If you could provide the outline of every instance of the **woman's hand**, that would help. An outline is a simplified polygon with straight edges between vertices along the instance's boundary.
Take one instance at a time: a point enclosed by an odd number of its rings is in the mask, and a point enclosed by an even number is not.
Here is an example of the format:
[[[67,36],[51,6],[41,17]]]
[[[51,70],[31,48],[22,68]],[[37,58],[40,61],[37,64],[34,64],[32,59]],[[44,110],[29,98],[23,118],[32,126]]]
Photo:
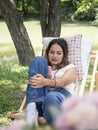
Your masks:
[[[45,78],[40,74],[36,74],[36,75],[32,77],[31,76],[29,81],[31,85],[33,88],[41,88],[45,86],[45,84],[46,78]]]

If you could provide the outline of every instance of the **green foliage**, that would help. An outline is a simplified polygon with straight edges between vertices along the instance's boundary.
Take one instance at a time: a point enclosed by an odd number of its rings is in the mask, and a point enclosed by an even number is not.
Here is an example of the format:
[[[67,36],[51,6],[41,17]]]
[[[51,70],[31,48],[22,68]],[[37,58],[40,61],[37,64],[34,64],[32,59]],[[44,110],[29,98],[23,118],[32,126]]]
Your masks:
[[[37,16],[38,18],[40,11],[40,1],[38,0],[17,0],[19,1],[15,0],[15,2],[16,6],[20,13],[21,13],[25,16],[32,17],[33,15],[33,17]]]
[[[71,16],[72,16],[74,11],[76,10],[76,6],[73,2],[72,0],[65,0],[61,2],[61,12],[62,16],[61,14],[62,20],[65,20],[70,21],[71,20]]]
[[[94,4],[93,2],[95,8],[98,8],[98,0],[94,0]]]
[[[95,19],[96,13],[95,9],[89,4],[85,5],[85,4],[81,6],[80,6],[76,12],[74,14],[74,19],[87,21],[91,21]]]
[[[40,12],[40,1],[38,0],[33,0],[32,3],[33,12],[37,13],[38,15]]]
[[[89,21],[95,20],[96,14],[96,9],[98,6],[98,0],[81,0],[83,1],[79,0],[66,0],[61,2],[62,4],[62,18],[63,20],[72,21],[74,17],[74,20],[78,20]]]

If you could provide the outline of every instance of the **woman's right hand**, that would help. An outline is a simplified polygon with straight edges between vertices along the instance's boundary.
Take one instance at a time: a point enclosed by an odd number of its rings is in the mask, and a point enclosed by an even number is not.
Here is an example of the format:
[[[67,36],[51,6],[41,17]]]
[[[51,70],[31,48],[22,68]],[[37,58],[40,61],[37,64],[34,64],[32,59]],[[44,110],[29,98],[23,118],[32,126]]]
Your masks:
[[[31,76],[29,81],[31,85],[33,88],[43,88],[41,87],[45,86],[46,78],[45,78],[40,74],[36,74],[36,75],[32,77]]]

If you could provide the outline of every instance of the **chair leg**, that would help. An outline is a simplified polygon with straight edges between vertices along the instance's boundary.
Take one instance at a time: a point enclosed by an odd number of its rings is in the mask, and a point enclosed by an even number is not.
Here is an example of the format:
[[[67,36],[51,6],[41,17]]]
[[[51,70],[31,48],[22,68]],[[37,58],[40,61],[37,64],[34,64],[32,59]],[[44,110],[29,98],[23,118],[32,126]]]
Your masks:
[[[95,78],[96,89],[98,92],[98,71],[96,71]]]
[[[26,96],[25,96],[19,109],[20,112],[25,109],[26,105]]]

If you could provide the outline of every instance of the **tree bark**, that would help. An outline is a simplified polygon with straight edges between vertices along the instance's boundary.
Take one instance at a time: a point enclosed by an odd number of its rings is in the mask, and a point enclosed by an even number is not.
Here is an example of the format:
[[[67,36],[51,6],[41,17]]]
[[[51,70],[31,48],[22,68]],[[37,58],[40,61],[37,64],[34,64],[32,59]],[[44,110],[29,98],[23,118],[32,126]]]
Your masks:
[[[61,1],[59,0],[40,0],[41,9],[40,10],[40,20],[42,32],[42,36],[45,37],[58,37],[60,36],[61,28]]]
[[[15,46],[19,61],[20,65],[27,66],[28,66],[32,58],[35,57],[34,51],[30,40],[28,34],[24,25],[23,22],[22,16],[20,16],[20,15],[13,1],[14,0],[1,0],[0,3],[0,8],[2,15],[3,16],[5,21],[7,25],[13,41]]]

